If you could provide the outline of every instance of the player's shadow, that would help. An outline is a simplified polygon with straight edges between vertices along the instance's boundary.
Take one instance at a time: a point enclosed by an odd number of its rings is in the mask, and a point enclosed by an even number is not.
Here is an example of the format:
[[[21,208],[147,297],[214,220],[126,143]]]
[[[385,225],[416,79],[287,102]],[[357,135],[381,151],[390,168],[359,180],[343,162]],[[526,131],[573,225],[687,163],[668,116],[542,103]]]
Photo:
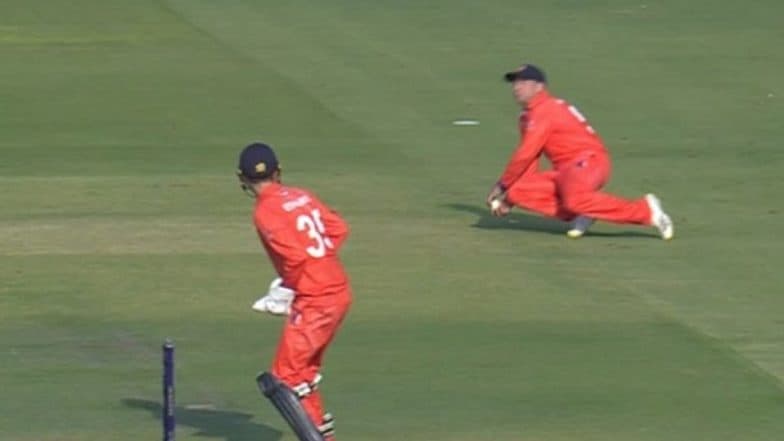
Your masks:
[[[445,206],[456,211],[471,213],[477,216],[477,220],[471,226],[475,228],[486,229],[506,229],[534,231],[560,235],[564,235],[569,228],[569,224],[561,221],[524,213],[516,210],[504,217],[496,217],[491,214],[488,207],[458,203],[450,203]],[[608,237],[658,237],[650,232],[628,230],[615,232],[598,232],[589,230],[585,236]]]
[[[276,441],[282,438],[282,432],[266,425],[250,421],[254,415],[231,411],[204,409],[190,409],[178,406],[175,409],[176,425],[192,427],[199,431],[194,435],[211,439],[219,438],[228,441]],[[122,399],[125,406],[135,409],[140,409],[148,412],[156,419],[161,420],[162,407],[160,403],[154,401],[132,398]]]

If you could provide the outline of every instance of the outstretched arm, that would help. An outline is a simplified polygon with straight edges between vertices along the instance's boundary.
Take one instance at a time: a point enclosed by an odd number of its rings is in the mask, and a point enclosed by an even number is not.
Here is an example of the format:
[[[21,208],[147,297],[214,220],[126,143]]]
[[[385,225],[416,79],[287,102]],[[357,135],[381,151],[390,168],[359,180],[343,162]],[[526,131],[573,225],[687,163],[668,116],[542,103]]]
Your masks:
[[[497,184],[504,191],[510,187],[530,166],[533,162],[537,160],[550,134],[550,124],[546,121],[540,119],[529,123],[516,149],[510,158],[504,171]]]

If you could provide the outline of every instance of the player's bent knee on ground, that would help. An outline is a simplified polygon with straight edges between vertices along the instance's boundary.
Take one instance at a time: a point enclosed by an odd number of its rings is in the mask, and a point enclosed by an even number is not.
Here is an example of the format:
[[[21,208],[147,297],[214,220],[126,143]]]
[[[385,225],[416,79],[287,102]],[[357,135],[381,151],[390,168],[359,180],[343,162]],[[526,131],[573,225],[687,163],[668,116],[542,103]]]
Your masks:
[[[257,383],[263,394],[269,399],[286,421],[298,437],[300,441],[325,441],[320,431],[309,417],[300,402],[300,397],[297,392],[280,381],[276,377],[271,374],[264,372],[257,377]]]
[[[561,200],[564,208],[569,211],[575,213],[582,213],[591,207],[591,194],[586,192],[576,192],[578,193],[564,194]]]

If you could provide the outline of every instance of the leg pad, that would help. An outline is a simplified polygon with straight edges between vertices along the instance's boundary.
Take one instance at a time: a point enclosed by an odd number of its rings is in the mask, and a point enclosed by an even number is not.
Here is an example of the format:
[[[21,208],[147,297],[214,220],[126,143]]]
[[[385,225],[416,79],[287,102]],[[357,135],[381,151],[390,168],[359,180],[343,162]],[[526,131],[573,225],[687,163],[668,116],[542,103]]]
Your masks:
[[[259,388],[265,397],[269,399],[286,421],[298,437],[300,441],[324,441],[324,438],[319,430],[307,414],[301,404],[298,395],[292,389],[283,383],[270,373],[263,372],[256,379]]]

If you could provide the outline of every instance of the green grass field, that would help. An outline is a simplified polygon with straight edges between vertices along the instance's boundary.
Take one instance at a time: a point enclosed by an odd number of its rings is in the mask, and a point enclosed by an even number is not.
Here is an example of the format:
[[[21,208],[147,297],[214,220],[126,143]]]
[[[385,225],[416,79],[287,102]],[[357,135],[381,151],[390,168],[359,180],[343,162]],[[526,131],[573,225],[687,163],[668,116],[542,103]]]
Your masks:
[[[160,344],[167,335],[177,342],[178,440],[289,441],[296,439],[255,387],[254,375],[269,364],[281,323],[248,309],[274,276],[250,224],[251,201],[241,194],[234,175],[237,152],[253,139],[277,146],[289,183],[312,188],[346,216],[354,231],[343,253],[357,295],[354,310],[326,360],[324,391],[341,440],[476,441],[527,441],[780,440],[784,431],[784,309],[781,242],[784,37],[782,2],[676,1],[423,1],[75,0],[71,2],[6,0],[0,3],[0,385],[0,439],[10,441],[160,440]],[[547,70],[553,91],[578,105],[609,144],[616,164],[610,190],[628,196],[657,191],[676,222],[677,240],[663,243],[649,229],[601,225],[579,242],[564,238],[565,225],[520,212],[501,220],[490,217],[482,201],[516,143],[516,107],[500,74],[526,60]],[[480,126],[455,127],[452,119],[480,119]]]

